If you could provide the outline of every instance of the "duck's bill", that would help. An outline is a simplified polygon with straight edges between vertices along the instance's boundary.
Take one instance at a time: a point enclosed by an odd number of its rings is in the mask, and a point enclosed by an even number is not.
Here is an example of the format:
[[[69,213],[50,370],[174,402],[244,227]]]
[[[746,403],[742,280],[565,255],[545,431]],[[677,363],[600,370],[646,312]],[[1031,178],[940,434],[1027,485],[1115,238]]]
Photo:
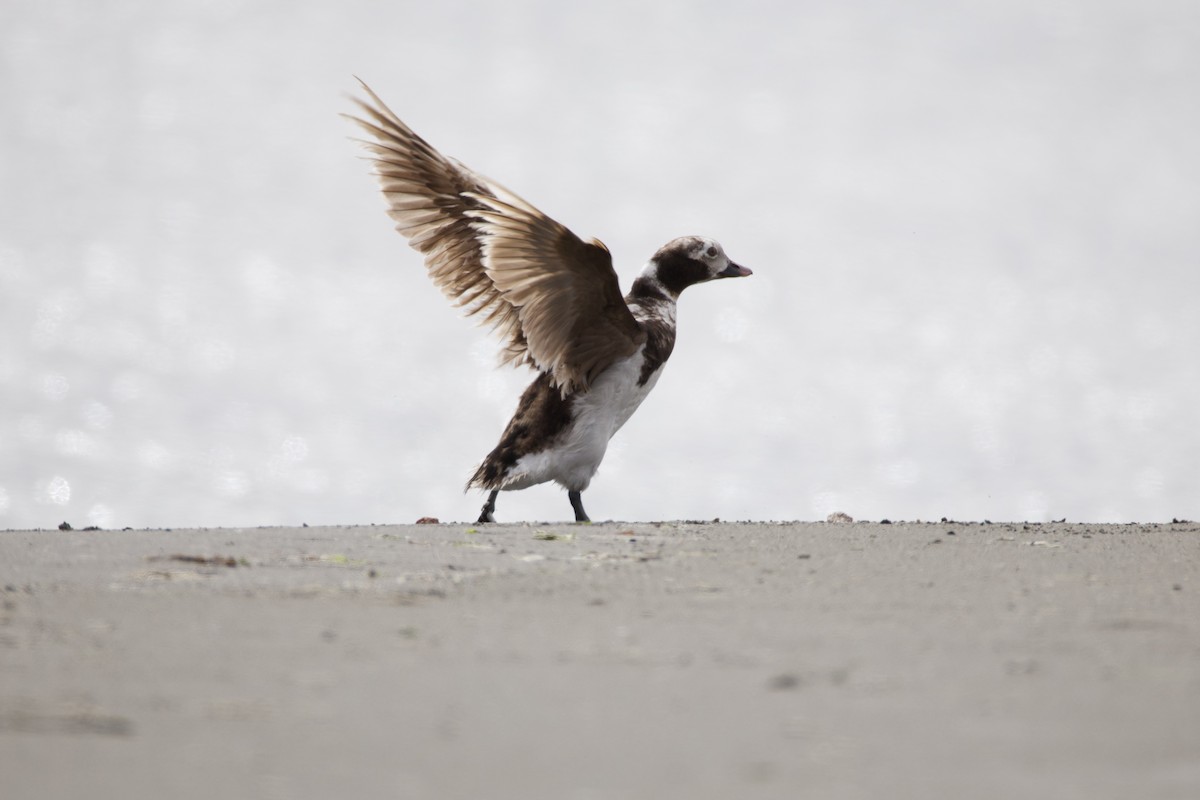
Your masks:
[[[731,277],[743,277],[753,274],[751,270],[747,268],[734,263],[730,262],[728,266],[717,275],[722,278]]]

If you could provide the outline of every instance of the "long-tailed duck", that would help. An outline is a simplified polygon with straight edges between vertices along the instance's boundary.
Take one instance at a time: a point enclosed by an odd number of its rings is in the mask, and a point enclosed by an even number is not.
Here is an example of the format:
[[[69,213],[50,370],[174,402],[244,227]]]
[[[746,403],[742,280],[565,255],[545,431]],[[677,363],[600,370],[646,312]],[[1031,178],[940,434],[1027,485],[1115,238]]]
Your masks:
[[[497,493],[553,481],[566,488],[577,522],[589,521],[581,500],[604,455],[609,441],[654,387],[675,343],[677,298],[687,286],[715,279],[750,275],[752,271],[731,261],[717,242],[696,235],[673,239],[654,254],[623,299],[608,248],[596,238],[586,242],[507,189],[438,152],[400,120],[364,83],[370,102],[355,99],[365,118],[346,115],[369,133],[372,140],[360,140],[370,153],[396,228],[425,258],[425,266],[436,285],[469,315],[479,314],[505,341],[501,364],[528,364],[538,371],[497,445],[478,467],[466,485],[490,491],[478,522],[493,522]]]

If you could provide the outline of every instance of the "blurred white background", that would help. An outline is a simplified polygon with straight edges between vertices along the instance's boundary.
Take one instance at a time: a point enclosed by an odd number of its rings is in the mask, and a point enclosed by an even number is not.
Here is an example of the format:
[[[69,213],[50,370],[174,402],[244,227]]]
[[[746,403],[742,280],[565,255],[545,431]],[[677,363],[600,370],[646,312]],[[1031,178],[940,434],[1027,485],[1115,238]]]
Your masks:
[[[1157,521],[1200,516],[1200,12],[1192,0],[918,2],[434,2],[166,0],[6,0],[0,14],[0,527],[308,524],[473,520],[483,497],[461,493],[474,464],[493,446],[529,374],[494,370],[495,342],[448,306],[391,224],[342,112],[358,74],[432,144],[510,187],[582,235],[607,242],[626,288],[652,251],[677,234],[717,237],[754,278],[693,288],[682,298],[679,345],[656,391],[615,441],[585,500],[593,519],[815,519],[837,510],[866,519]],[[565,493],[549,485],[501,497],[498,519],[571,519]]]

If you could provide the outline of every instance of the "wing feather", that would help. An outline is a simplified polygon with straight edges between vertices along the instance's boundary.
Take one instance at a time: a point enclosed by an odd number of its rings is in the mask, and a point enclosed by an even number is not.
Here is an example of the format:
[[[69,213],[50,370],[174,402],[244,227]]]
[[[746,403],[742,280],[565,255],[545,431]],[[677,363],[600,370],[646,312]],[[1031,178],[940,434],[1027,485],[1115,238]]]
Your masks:
[[[490,327],[504,340],[501,364],[529,363],[550,374],[552,381],[563,393],[587,388],[601,371],[619,358],[631,355],[646,337],[623,300],[608,250],[599,241],[586,242],[512,192],[440,153],[403,123],[365,83],[361,85],[371,102],[355,99],[364,117],[346,115],[372,137],[361,141],[370,154],[396,229],[423,255],[430,278],[452,302]]]

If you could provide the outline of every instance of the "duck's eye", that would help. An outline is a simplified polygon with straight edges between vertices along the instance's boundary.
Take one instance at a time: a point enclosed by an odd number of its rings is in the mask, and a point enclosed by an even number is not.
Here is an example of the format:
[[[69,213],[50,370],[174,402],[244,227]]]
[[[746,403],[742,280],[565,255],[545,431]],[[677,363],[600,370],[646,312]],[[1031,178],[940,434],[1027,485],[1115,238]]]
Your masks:
[[[711,260],[716,258],[718,254],[717,248],[709,246],[704,253],[704,257]]]

